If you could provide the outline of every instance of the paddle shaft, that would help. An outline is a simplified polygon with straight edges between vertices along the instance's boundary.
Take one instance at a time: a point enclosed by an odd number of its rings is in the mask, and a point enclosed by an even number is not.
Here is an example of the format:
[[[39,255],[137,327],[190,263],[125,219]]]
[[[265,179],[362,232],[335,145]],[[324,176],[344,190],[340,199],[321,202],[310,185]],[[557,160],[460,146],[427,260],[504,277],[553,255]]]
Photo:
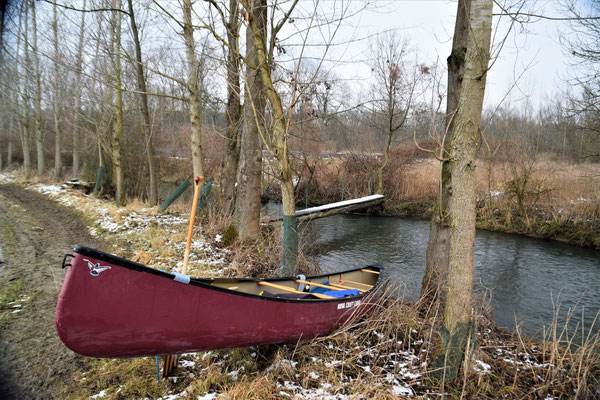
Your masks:
[[[184,255],[184,259],[182,271],[183,274],[186,274],[187,270],[187,266],[189,261],[189,256],[194,225],[195,216],[196,212],[200,188],[200,184],[203,179],[202,175],[195,178],[195,183],[193,201],[188,230],[186,246]]]

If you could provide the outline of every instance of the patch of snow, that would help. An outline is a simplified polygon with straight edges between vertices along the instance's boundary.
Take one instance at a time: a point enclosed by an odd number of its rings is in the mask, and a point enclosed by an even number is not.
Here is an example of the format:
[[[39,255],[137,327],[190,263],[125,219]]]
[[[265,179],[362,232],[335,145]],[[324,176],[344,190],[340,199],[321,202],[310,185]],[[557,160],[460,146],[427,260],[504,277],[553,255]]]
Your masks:
[[[212,393],[207,393],[203,396],[199,396],[198,395],[197,400],[212,400],[217,399],[218,393],[214,392],[210,392]]]
[[[488,364],[480,360],[475,360],[475,365],[474,363],[473,368],[474,370],[483,374],[489,374],[491,371],[491,366]]]
[[[106,394],[106,390],[104,390],[100,391],[98,394],[91,396],[90,395],[90,399],[95,399],[104,397]]]
[[[392,390],[393,394],[397,396],[405,396],[410,397],[414,396],[414,394],[411,388],[401,385],[393,385]]]

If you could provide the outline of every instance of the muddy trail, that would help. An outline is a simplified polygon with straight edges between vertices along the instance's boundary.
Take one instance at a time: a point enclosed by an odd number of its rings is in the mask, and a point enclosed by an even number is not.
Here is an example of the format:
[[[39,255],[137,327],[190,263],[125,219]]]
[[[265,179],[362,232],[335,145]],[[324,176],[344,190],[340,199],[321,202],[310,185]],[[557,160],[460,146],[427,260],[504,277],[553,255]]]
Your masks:
[[[62,206],[38,193],[27,190],[15,184],[0,184],[0,252],[2,259],[0,265],[0,399],[43,399],[60,398],[62,389],[75,383],[72,376],[75,371],[85,369],[89,361],[67,349],[57,336],[54,320],[56,302],[66,272],[60,268],[64,254],[70,253],[75,243],[102,249],[108,246],[89,234],[86,224],[77,213]]]

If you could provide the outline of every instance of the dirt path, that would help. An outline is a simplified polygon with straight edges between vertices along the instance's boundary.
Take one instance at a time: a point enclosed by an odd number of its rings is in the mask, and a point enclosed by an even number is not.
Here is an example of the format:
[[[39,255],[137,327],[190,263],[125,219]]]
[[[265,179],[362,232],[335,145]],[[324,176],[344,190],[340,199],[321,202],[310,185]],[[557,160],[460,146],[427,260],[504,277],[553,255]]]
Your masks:
[[[0,188],[0,245],[4,259],[0,266],[0,399],[41,399],[62,398],[58,392],[63,385],[69,385],[74,371],[84,369],[88,361],[67,349],[58,338],[54,322],[55,307],[65,273],[60,267],[63,255],[71,252],[74,244],[81,244],[100,249],[108,247],[89,234],[86,225],[76,213],[37,193],[12,184],[2,184]]]

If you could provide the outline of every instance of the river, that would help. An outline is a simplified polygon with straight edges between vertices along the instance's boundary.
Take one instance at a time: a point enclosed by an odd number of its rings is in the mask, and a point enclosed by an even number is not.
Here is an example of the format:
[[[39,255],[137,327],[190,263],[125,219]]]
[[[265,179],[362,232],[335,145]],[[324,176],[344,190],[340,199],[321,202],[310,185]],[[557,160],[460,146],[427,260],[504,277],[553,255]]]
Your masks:
[[[574,310],[569,325],[571,329],[583,321],[587,332],[600,308],[600,252],[557,242],[540,240],[514,235],[478,230],[476,235],[475,258],[475,292],[486,294],[493,308],[495,323],[512,332],[518,322],[528,335],[540,337],[544,325],[548,326],[552,322],[556,307],[560,305],[558,319],[560,326],[564,325],[570,308]],[[323,271],[332,271],[361,266],[378,261],[385,264],[385,275],[397,283],[408,300],[413,300],[418,297],[425,264],[425,253],[429,232],[429,222],[402,218],[352,215],[336,215],[305,223],[300,226],[300,241],[319,263]],[[598,332],[600,324],[599,320],[592,331]]]

